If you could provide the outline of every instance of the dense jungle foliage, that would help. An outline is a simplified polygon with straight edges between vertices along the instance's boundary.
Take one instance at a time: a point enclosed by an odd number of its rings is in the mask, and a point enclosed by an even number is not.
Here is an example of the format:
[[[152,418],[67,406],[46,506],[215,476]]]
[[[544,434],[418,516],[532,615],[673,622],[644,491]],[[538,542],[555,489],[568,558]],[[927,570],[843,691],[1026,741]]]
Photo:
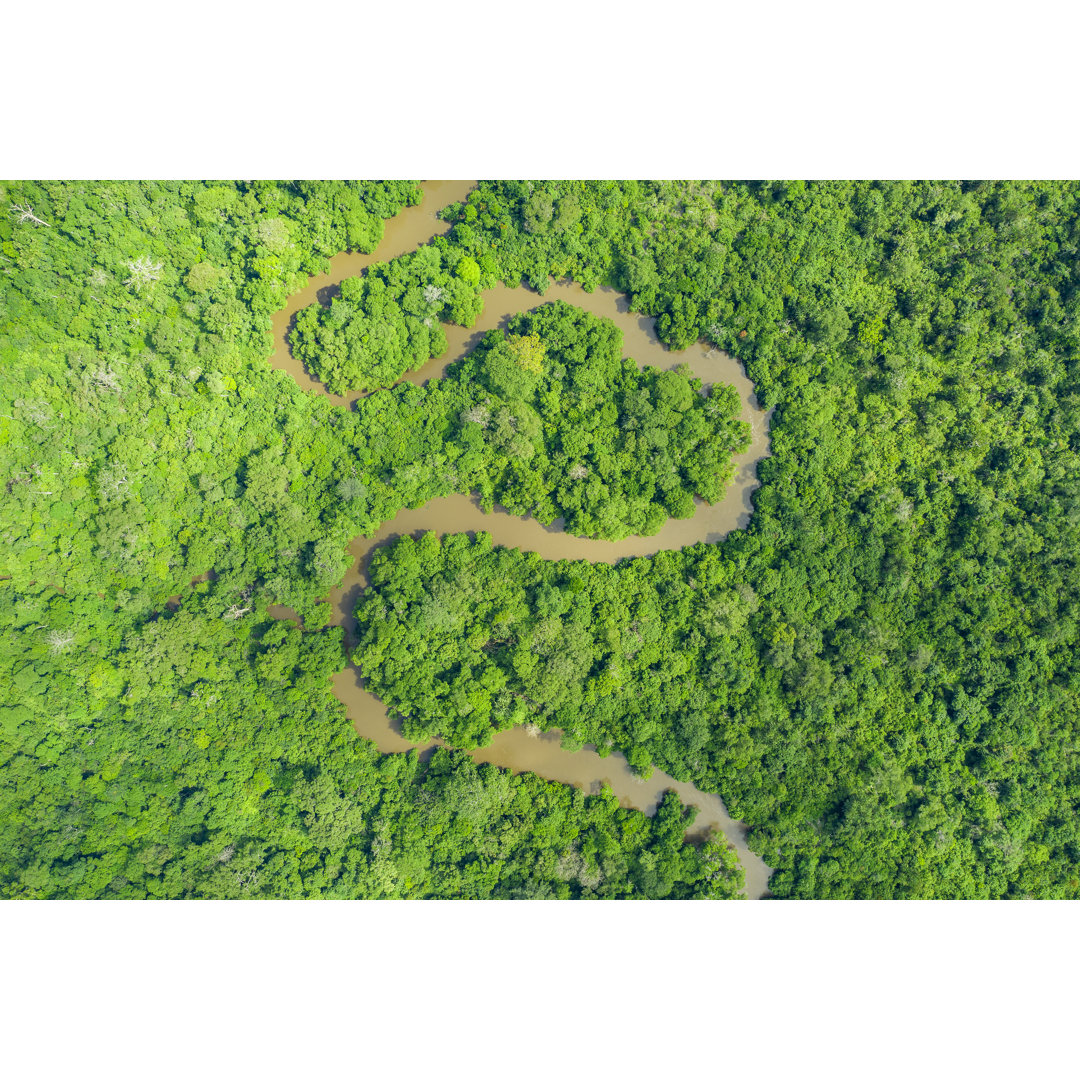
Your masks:
[[[6,479],[0,563],[3,649],[0,895],[25,897],[398,896],[730,896],[740,888],[743,873],[724,844],[686,845],[682,836],[692,817],[670,796],[654,817],[620,809],[609,793],[592,796],[530,776],[515,777],[447,750],[425,764],[415,754],[382,756],[352,732],[326,677],[344,664],[339,629],[304,633],[265,616],[270,602],[292,603],[313,628],[325,622],[324,596],[346,568],[345,544],[409,504],[461,487],[451,463],[491,491],[514,491],[508,454],[526,406],[453,378],[430,392],[400,386],[345,414],[267,367],[269,315],[339,248],[374,248],[386,217],[420,197],[415,184],[14,183],[0,198],[0,361],[3,365],[0,458]],[[586,373],[597,326],[571,316],[564,348]],[[566,421],[530,436],[533,455],[553,465],[571,428]],[[709,422],[737,443],[739,433],[720,410]],[[492,431],[461,414],[490,407]],[[684,424],[686,412],[672,409],[654,423]],[[558,387],[553,358],[544,385]]]
[[[562,517],[569,532],[608,539],[657,533],[668,517],[685,518],[694,515],[694,494],[714,503],[722,498],[734,472],[730,457],[749,445],[748,425],[739,419],[741,404],[732,386],[714,385],[707,390],[687,371],[639,370],[631,360],[622,359],[622,332],[611,322],[558,301],[512,319],[506,333],[491,330],[477,348],[447,370],[445,378],[424,388],[438,400],[468,401],[448,449],[467,489],[480,491],[486,504],[494,500],[514,513],[531,514],[546,525]],[[425,410],[429,416],[447,412],[437,406]]]
[[[469,256],[458,256],[452,270],[444,263],[444,252],[452,249],[440,236],[411,254],[372,266],[365,275],[343,279],[339,293],[327,307],[316,303],[298,312],[289,340],[293,354],[334,393],[390,386],[409,370],[416,369],[445,351],[447,343],[440,321],[470,327],[483,306],[477,287],[481,282],[479,264]],[[494,280],[490,272],[483,283],[489,284]]]
[[[675,348],[703,335],[743,359],[763,404],[777,407],[751,526],[718,545],[608,566],[540,563],[530,554],[489,552],[483,544],[401,542],[379,565],[380,586],[361,601],[364,669],[419,730],[447,730],[464,740],[480,737],[462,704],[502,724],[509,697],[541,721],[566,726],[572,739],[619,747],[642,769],[651,761],[721,793],[771,867],[774,894],[795,897],[1073,897],[1080,883],[1077,605],[1080,508],[1076,185],[1055,183],[484,184],[455,210],[451,243],[495,259],[500,277],[542,288],[550,274],[627,290],[635,309],[658,315],[658,333]],[[417,616],[392,644],[380,621]]]
[[[380,555],[360,607],[360,664],[416,731],[442,731],[464,745],[523,717],[664,769],[721,794],[771,867],[778,897],[1074,897],[1080,884],[1077,598],[1080,512],[1078,186],[1071,183],[485,183],[448,214],[455,226],[430,255],[388,263],[339,315],[308,316],[347,385],[384,385],[435,345],[424,288],[450,289],[463,322],[493,280],[543,289],[551,275],[621,288],[674,348],[703,336],[742,359],[764,405],[776,406],[750,527],[725,541],[607,567],[493,549],[484,537],[404,540]],[[3,192],[0,453],[8,490],[3,509],[5,643],[2,883],[6,895],[162,895],[512,895],[611,888],[633,896],[732,891],[723,853],[680,845],[672,827],[575,794],[528,778],[523,812],[479,795],[504,781],[458,755],[381,757],[349,733],[324,677],[342,663],[336,630],[297,633],[262,617],[270,601],[292,604],[312,629],[326,620],[318,601],[342,575],[347,538],[432,495],[468,489],[573,518],[584,533],[638,526],[631,496],[674,513],[686,505],[623,426],[642,387],[669,441],[683,431],[670,395],[647,374],[616,405],[618,422],[576,450],[542,427],[474,367],[435,386],[378,392],[345,414],[266,368],[268,313],[337,247],[373,245],[383,217],[418,196],[412,184],[17,184]],[[519,377],[558,352],[553,336],[525,320],[460,365],[499,365]],[[481,823],[438,848],[422,816],[459,769],[467,778],[449,811]],[[565,483],[568,463],[615,487],[603,517]],[[524,434],[543,469],[542,496],[516,466]],[[563,800],[569,830],[549,839],[542,799]],[[485,891],[469,885],[501,858],[520,868]],[[518,856],[482,846],[508,828]],[[684,494],[699,482],[683,458],[674,457]],[[729,415],[717,418],[730,447],[739,440]],[[183,588],[212,566],[215,580]],[[543,417],[543,390],[528,403]]]
[[[445,749],[424,763],[416,753],[383,755],[350,728],[325,676],[342,665],[341,629],[311,634],[265,616],[265,599],[246,617],[231,618],[215,582],[199,584],[175,609],[145,620],[112,610],[93,597],[76,601],[49,589],[2,595],[5,638],[22,644],[4,718],[0,877],[5,895],[38,898],[468,897],[724,897],[736,894],[743,878],[733,854],[714,840],[698,848],[682,842],[693,815],[670,792],[654,818],[621,808],[607,789],[594,796],[529,775],[516,776]],[[77,647],[57,648],[50,638],[71,637]]]

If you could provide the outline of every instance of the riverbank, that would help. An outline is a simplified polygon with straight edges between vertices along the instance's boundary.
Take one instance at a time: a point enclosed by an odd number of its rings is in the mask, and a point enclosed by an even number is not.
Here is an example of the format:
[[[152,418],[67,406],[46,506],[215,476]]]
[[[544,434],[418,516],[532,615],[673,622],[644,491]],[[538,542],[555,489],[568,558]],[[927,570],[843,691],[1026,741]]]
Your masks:
[[[579,284],[553,281],[543,297],[528,289],[500,285],[483,293],[484,311],[471,329],[445,324],[447,352],[405,377],[416,385],[442,376],[448,366],[471,351],[485,331],[503,326],[508,319],[556,298],[616,322],[623,334],[623,354],[646,366],[670,369],[684,364],[707,385],[718,381],[734,386],[742,404],[741,418],[751,425],[751,446],[734,458],[735,476],[724,499],[711,506],[698,499],[693,518],[668,520],[657,535],[614,541],[594,540],[565,533],[559,520],[549,526],[496,509],[485,514],[472,496],[461,494],[434,499],[416,510],[403,510],[371,538],[357,537],[349,547],[354,562],[339,588],[331,592],[332,625],[344,626],[350,656],[354,640],[354,612],[361,590],[368,585],[366,571],[372,550],[403,535],[427,531],[442,533],[487,531],[496,544],[536,552],[548,559],[583,559],[614,564],[622,558],[647,556],[701,542],[718,543],[733,529],[747,526],[752,512],[751,494],[758,485],[756,464],[769,453],[768,414],[758,406],[752,384],[738,362],[702,341],[680,352],[672,352],[655,336],[654,320],[629,311],[627,297],[607,287],[587,293]],[[675,790],[683,802],[699,810],[690,838],[712,828],[722,832],[736,850],[746,875],[745,893],[753,899],[768,895],[769,867],[747,847],[744,827],[728,815],[721,799],[655,770],[647,782],[633,772],[621,753],[600,756],[591,746],[575,752],[562,749],[559,733],[518,728],[496,734],[489,746],[469,752],[475,760],[569,784],[594,793],[605,782],[624,806],[653,814],[665,790]],[[313,301],[328,303],[338,282],[377,262],[401,255],[447,230],[435,213],[466,196],[474,182],[424,182],[425,200],[387,222],[383,241],[371,255],[343,254],[332,259],[329,273],[313,279],[274,318],[275,347],[270,365],[291,375],[301,385],[348,409],[361,394],[332,395],[291,355],[286,338],[296,312]],[[358,734],[375,742],[382,752],[402,752],[416,747],[404,739],[381,701],[363,687],[360,671],[351,662],[332,682]],[[291,610],[277,605],[269,612],[276,617],[293,618]]]

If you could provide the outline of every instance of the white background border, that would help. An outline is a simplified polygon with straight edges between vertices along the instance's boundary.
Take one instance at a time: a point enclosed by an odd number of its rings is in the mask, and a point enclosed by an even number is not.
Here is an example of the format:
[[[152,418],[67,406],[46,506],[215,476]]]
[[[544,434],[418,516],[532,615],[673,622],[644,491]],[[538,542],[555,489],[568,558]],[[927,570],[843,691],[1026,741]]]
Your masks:
[[[196,0],[181,6],[120,3],[28,5],[5,15],[0,173],[13,177],[813,177],[1076,178],[1080,173],[1074,115],[1076,16],[1062,4],[910,3],[475,3],[260,5]],[[1073,1040],[1078,908],[1064,903],[634,903],[10,903],[1,905],[5,1073],[20,1077],[263,1077],[345,1074],[457,1077],[643,1076],[1024,1077],[1076,1070]]]

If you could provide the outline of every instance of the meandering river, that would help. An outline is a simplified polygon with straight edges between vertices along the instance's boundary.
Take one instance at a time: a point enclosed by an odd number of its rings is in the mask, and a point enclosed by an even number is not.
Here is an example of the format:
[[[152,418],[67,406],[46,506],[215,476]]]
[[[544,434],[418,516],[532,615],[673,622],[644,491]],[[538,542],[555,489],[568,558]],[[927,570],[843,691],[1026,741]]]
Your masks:
[[[417,510],[402,510],[371,538],[357,537],[349,547],[354,561],[340,588],[331,593],[332,625],[343,625],[350,656],[355,638],[354,610],[361,590],[368,584],[366,570],[372,550],[402,535],[431,530],[442,533],[487,531],[497,544],[536,552],[549,559],[575,559],[611,563],[628,556],[646,556],[700,542],[716,542],[749,522],[757,464],[768,452],[768,414],[759,408],[751,384],[738,362],[701,342],[675,354],[656,338],[652,319],[628,312],[627,297],[608,288],[588,293],[574,283],[552,282],[543,297],[525,288],[498,287],[484,292],[484,311],[472,329],[443,324],[449,344],[444,355],[405,377],[418,385],[442,374],[448,365],[466,354],[486,331],[503,325],[510,317],[556,298],[615,321],[624,334],[624,353],[642,366],[672,368],[685,363],[706,384],[721,382],[734,385],[742,403],[742,418],[751,424],[751,445],[735,459],[736,474],[725,498],[712,507],[699,500],[693,518],[668,521],[657,535],[614,541],[588,539],[564,533],[561,520],[549,526],[496,509],[484,514],[473,497],[458,495],[433,499]],[[743,825],[729,817],[721,799],[656,770],[646,782],[632,772],[622,754],[599,755],[591,746],[575,752],[562,749],[558,731],[531,735],[525,727],[497,733],[489,746],[468,752],[476,760],[570,784],[594,793],[607,783],[622,805],[653,814],[664,792],[671,789],[699,811],[690,839],[714,827],[734,846],[746,874],[745,894],[753,899],[768,896],[769,867],[747,847]],[[330,273],[312,279],[273,319],[275,347],[271,365],[289,373],[302,387],[323,394],[336,404],[348,408],[361,394],[332,395],[291,355],[286,338],[296,312],[316,301],[328,303],[341,279],[361,273],[368,266],[410,251],[450,228],[435,215],[446,206],[465,198],[475,181],[425,181],[423,201],[387,221],[383,240],[373,254],[344,253],[332,259]],[[333,679],[333,687],[359,734],[374,741],[382,752],[401,752],[417,746],[403,738],[381,701],[363,687],[359,671],[352,663]],[[270,610],[277,617],[296,617],[289,609],[279,605]]]

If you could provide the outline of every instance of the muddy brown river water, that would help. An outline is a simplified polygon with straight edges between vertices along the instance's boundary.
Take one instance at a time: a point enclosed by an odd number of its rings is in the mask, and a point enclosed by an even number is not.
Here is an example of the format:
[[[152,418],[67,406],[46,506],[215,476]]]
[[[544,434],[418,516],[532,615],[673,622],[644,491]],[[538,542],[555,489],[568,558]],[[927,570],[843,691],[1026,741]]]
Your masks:
[[[458,495],[433,499],[417,510],[402,510],[371,538],[357,537],[349,547],[354,561],[341,586],[330,595],[331,624],[344,626],[350,656],[353,648],[355,622],[353,614],[361,590],[367,585],[366,570],[372,550],[403,535],[431,530],[440,533],[487,531],[496,544],[539,553],[549,559],[577,559],[609,563],[701,542],[719,542],[731,529],[746,527],[752,511],[750,496],[757,484],[756,465],[768,452],[768,414],[758,407],[751,383],[737,361],[701,342],[677,354],[667,349],[654,334],[653,319],[629,312],[626,296],[604,287],[589,294],[572,282],[552,282],[543,296],[524,288],[497,287],[484,292],[484,311],[471,329],[443,324],[449,344],[445,354],[405,377],[416,384],[441,376],[448,365],[466,354],[487,330],[502,326],[510,317],[557,298],[614,321],[623,332],[625,354],[642,366],[673,368],[684,363],[705,383],[724,382],[735,387],[742,403],[742,418],[751,425],[751,446],[735,459],[736,473],[725,498],[711,507],[699,499],[692,519],[669,519],[658,535],[611,541],[582,538],[563,532],[560,520],[548,526],[500,510],[485,514],[472,496]],[[656,770],[647,781],[637,776],[620,753],[601,757],[592,746],[572,752],[562,748],[559,731],[532,734],[525,727],[497,733],[489,746],[468,752],[474,759],[596,792],[606,783],[623,806],[653,814],[664,792],[671,789],[699,811],[690,838],[715,827],[735,848],[746,877],[745,894],[752,899],[768,896],[769,867],[747,847],[743,825],[729,817],[721,799]],[[332,259],[330,273],[312,279],[273,319],[275,347],[271,365],[290,374],[303,387],[324,395],[339,406],[350,407],[360,394],[332,395],[291,355],[286,337],[296,311],[316,301],[328,303],[338,282],[374,264],[407,253],[450,227],[435,216],[439,210],[466,197],[476,181],[425,181],[423,201],[387,221],[383,240],[373,254],[344,253]],[[352,663],[333,678],[333,686],[357,732],[386,752],[401,752],[418,746],[406,740],[380,700],[364,688],[359,670]],[[278,605],[269,610],[274,617],[295,618],[290,609]]]

